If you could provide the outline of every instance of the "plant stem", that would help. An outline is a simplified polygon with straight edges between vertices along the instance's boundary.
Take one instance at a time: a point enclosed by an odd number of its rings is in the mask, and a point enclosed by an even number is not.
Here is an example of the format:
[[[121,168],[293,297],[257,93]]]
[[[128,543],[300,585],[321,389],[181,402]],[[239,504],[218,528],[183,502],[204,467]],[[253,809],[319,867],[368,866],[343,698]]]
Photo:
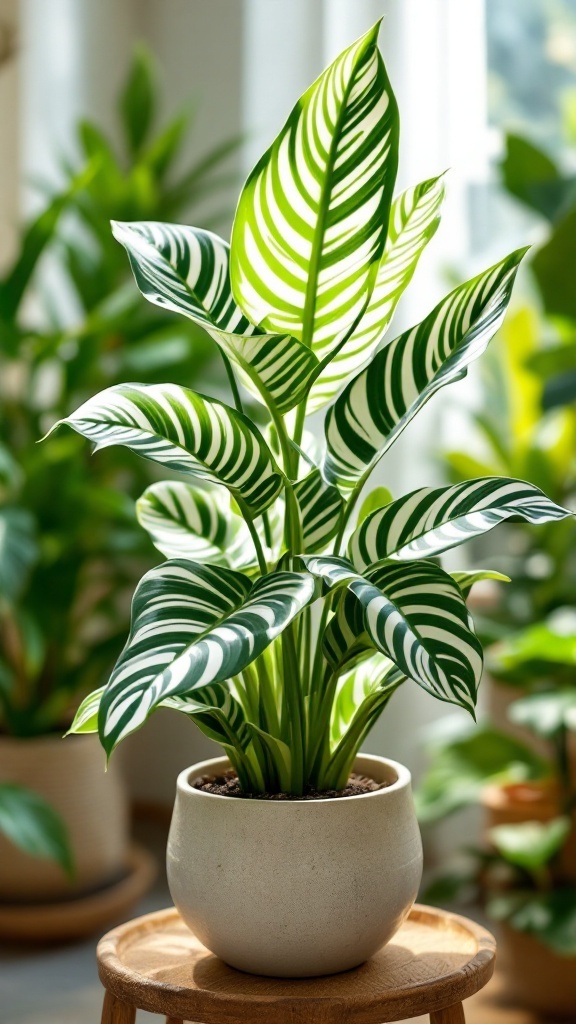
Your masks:
[[[302,795],[304,786],[304,720],[302,693],[300,681],[298,659],[294,639],[294,625],[292,622],[284,631],[282,635],[283,670],[283,689],[285,700],[283,719],[287,720],[285,734],[290,736],[288,744],[292,755],[292,785],[291,792],[295,795]]]
[[[236,500],[247,526],[253,542],[260,571],[262,575],[266,575],[268,571],[268,567],[260,539],[254,524],[254,521],[250,511],[244,500],[237,494],[235,496]]]
[[[219,351],[225,368],[235,407],[240,413],[243,413],[243,406],[232,366],[228,357],[221,347],[217,346]]]

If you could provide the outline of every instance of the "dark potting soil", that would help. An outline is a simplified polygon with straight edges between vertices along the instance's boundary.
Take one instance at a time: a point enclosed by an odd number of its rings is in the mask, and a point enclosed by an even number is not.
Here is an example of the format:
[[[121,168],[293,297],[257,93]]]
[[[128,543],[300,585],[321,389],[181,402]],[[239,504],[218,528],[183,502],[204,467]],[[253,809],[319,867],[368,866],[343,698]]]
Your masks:
[[[309,786],[301,796],[295,796],[285,793],[246,793],[241,790],[237,775],[232,769],[217,776],[203,776],[193,782],[194,788],[217,795],[243,799],[288,801],[301,801],[340,798],[366,794],[386,787],[388,783],[379,783],[369,777],[357,774],[351,774],[345,789],[319,791]]]

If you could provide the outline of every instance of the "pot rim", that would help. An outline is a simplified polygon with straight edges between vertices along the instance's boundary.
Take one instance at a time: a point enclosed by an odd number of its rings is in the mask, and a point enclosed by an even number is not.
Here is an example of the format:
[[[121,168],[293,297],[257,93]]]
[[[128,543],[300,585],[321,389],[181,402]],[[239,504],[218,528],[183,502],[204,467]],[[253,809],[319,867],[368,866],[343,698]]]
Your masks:
[[[347,802],[382,797],[411,787],[411,774],[408,768],[399,762],[377,755],[358,753],[355,764],[359,759],[392,768],[396,775],[396,779],[380,789],[360,794],[355,794],[345,797],[331,797],[314,800],[257,800],[249,801],[251,807],[256,806],[274,808],[279,808],[287,806],[316,807],[323,805],[343,804]],[[199,762],[181,771],[177,778],[177,791],[189,796],[229,802],[239,799],[222,794],[213,793],[195,788],[191,783],[190,779],[232,766],[226,755]]]

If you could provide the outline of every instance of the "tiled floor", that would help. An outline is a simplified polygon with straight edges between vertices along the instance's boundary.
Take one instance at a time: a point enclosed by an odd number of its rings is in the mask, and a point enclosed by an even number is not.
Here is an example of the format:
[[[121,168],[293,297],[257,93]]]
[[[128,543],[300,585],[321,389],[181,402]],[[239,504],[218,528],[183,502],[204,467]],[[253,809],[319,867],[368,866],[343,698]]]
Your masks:
[[[0,945],[0,1024],[99,1024],[103,992],[97,974],[95,960],[95,939],[91,938],[83,943],[52,948],[8,947]],[[466,1003],[467,1024],[541,1024],[534,1017],[519,1010],[502,1009],[500,1005],[501,984],[496,978],[486,990]],[[155,887],[135,910],[135,915],[158,909],[170,903],[165,881],[161,872]],[[139,838],[158,852],[158,860],[162,862],[165,839],[164,829],[157,826],[147,826]],[[159,1017],[140,1011],[137,1018],[138,1024],[159,1024]],[[428,1024],[428,1017],[413,1018],[413,1024]]]

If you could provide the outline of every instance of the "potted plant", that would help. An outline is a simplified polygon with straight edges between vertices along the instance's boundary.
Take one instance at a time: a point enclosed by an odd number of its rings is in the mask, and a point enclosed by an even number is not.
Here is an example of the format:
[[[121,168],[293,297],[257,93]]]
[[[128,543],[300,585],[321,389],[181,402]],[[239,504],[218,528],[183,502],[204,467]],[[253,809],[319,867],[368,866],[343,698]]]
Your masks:
[[[491,916],[500,921],[502,965],[506,972],[506,991],[520,1003],[543,1013],[572,1013],[576,1002],[576,787],[576,689],[573,682],[576,659],[576,615],[574,603],[576,576],[576,534],[574,518],[567,518],[556,529],[528,530],[521,522],[511,522],[496,536],[478,542],[477,555],[489,565],[494,559],[512,578],[509,584],[493,587],[491,598],[483,602],[478,619],[482,636],[491,643],[487,665],[492,683],[489,694],[490,723],[473,736],[461,725],[431,741],[431,767],[417,797],[420,820],[430,822],[476,800],[484,807],[487,831],[485,847],[473,851],[467,865],[434,882],[428,898],[455,897],[481,899]],[[571,505],[576,487],[573,318],[576,313],[570,288],[571,242],[570,224],[574,219],[574,181],[527,139],[509,135],[502,170],[506,190],[549,222],[549,233],[530,264],[536,291],[506,320],[498,346],[491,349],[483,363],[478,406],[470,418],[472,443],[466,451],[448,452],[449,478],[462,483],[480,473],[528,476],[561,505]]]
[[[502,969],[506,976],[506,998],[537,1012],[572,1016],[576,999],[576,774],[570,762],[568,739],[576,730],[576,688],[567,679],[564,685],[543,684],[513,702],[509,708],[510,720],[535,738],[543,752],[509,734],[484,723],[473,733],[460,725],[431,744],[431,767],[416,797],[420,821],[432,822],[478,799],[486,812],[486,842],[481,846],[467,846],[449,872],[435,879],[425,895],[434,902],[481,903],[490,917],[499,924]],[[499,646],[498,655],[510,670],[514,661],[519,669],[530,645],[532,654],[543,658],[553,650],[556,671],[567,640],[557,617],[546,624],[527,630],[522,651],[517,636]],[[567,658],[565,667],[573,672],[573,660]]]
[[[121,648],[129,620],[129,596],[138,577],[159,558],[134,521],[132,500],[154,477],[145,465],[130,465],[125,457],[89,460],[78,437],[54,437],[41,449],[36,442],[54,417],[65,415],[98,387],[139,376],[153,381],[160,361],[171,364],[174,373],[192,377],[197,366],[209,370],[210,354],[198,328],[135,302],[122,253],[103,225],[110,216],[172,216],[210,194],[221,202],[226,146],[178,170],[191,119],[186,113],[156,128],[158,90],[149,56],[138,51],[119,97],[121,141],[118,153],[96,124],[79,124],[80,168],[64,168],[68,178],[59,196],[50,195],[40,213],[23,232],[17,254],[0,283],[0,782],[35,791],[57,809],[68,828],[75,871],[71,877],[53,860],[40,861],[0,836],[0,931],[5,925],[9,902],[34,903],[83,895],[96,886],[113,886],[129,867],[127,794],[116,764],[106,776],[102,771],[102,752],[96,738],[60,740],[83,696],[107,677]],[[47,250],[64,283],[67,302],[62,309],[52,288],[43,281],[41,258]],[[17,811],[16,790],[11,788],[11,809]]]
[[[425,402],[445,384],[463,376],[503,321],[521,251],[452,291],[416,328],[381,342],[400,297],[438,223],[443,179],[432,178],[393,199],[398,143],[398,110],[377,45],[378,24],[340,55],[298,101],[280,134],[252,171],[241,194],[229,246],[213,233],[162,223],[115,224],[114,233],[126,247],[139,288],[149,300],[203,325],[228,361],[232,405],[176,384],[127,384],[106,389],[62,421],[101,448],[120,444],[182,476],[150,487],[138,503],[139,519],[168,560],[144,576],[134,595],[130,636],[106,687],[95,690],[79,709],[72,732],[97,731],[108,755],[160,705],[182,712],[222,745],[227,756],[193,766],[180,775],[167,857],[171,893],[184,919],[204,943],[233,966],[263,974],[298,976],[335,972],[360,964],[390,938],[410,910],[421,878],[421,851],[406,768],[387,759],[357,754],[364,738],[398,686],[411,679],[436,698],[474,710],[483,657],[464,601],[478,573],[448,573],[438,565],[437,555],[513,514],[536,524],[568,515],[530,483],[487,478],[463,486],[419,489],[394,501],[378,487],[359,503],[365,484],[383,455]],[[326,407],[323,453],[316,453],[305,432],[306,415]],[[268,422],[263,432],[245,414],[239,383],[263,405]]]

